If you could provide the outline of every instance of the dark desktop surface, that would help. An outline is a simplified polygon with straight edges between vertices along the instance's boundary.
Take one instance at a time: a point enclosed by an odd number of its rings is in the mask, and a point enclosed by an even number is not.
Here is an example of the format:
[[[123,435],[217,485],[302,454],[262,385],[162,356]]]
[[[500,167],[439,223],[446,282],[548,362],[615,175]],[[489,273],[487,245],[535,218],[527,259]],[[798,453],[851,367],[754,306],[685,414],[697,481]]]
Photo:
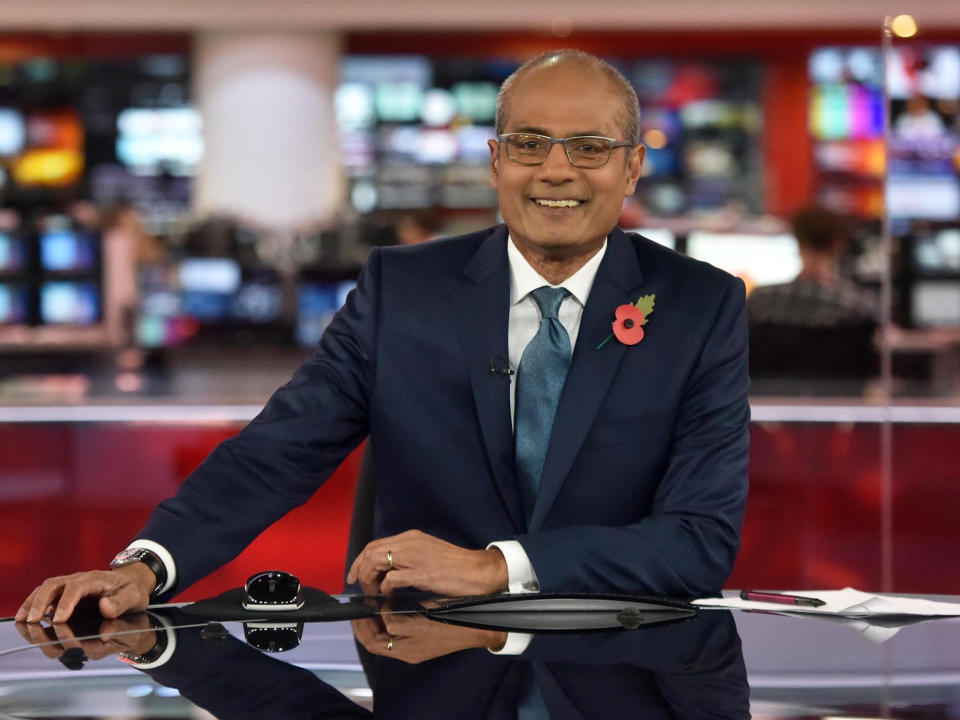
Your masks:
[[[520,656],[496,655],[483,648],[457,649],[473,629],[407,613],[348,621],[259,626],[228,621],[217,627],[174,608],[100,627],[98,618],[56,627],[0,622],[0,718],[360,718],[373,716],[391,718],[511,718],[524,717],[581,718],[960,718],[960,619],[927,620],[894,628],[868,627],[863,622],[751,612],[701,609],[694,616],[632,629],[536,633]],[[158,665],[139,671],[114,655],[121,646],[144,654],[161,634],[172,639]],[[282,653],[256,649],[250,642],[275,649],[292,646]],[[530,710],[530,687],[539,688],[538,699]],[[373,653],[355,644],[354,627],[358,636]],[[79,641],[81,635],[103,636]]]

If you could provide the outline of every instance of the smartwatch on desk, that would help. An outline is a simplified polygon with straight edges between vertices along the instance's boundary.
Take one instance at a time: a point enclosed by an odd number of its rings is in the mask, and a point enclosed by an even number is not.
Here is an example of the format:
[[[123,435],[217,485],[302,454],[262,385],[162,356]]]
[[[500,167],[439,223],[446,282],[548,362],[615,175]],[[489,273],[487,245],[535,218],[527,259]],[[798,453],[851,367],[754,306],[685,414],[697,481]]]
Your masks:
[[[143,548],[127,548],[116,555],[109,565],[110,569],[114,569],[138,562],[145,564],[156,575],[156,584],[151,593],[151,597],[156,596],[166,583],[166,569],[163,563],[157,555],[151,551]]]

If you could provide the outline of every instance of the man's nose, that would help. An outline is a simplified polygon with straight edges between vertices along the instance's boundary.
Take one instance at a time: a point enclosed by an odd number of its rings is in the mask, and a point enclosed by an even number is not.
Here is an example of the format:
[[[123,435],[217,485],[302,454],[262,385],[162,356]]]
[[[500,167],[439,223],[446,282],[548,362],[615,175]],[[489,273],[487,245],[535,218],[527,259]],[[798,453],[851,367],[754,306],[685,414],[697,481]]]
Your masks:
[[[540,176],[546,180],[556,182],[573,178],[575,173],[575,169],[570,162],[566,154],[566,150],[562,143],[553,143],[544,162],[539,166],[540,170]]]

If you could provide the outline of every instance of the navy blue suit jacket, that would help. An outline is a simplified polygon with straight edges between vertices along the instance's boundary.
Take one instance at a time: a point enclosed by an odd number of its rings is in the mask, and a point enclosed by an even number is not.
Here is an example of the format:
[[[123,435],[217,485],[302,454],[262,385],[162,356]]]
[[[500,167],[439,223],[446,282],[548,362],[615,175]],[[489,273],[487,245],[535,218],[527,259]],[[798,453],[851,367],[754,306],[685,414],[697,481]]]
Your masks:
[[[408,248],[374,249],[347,304],[329,325],[316,352],[239,435],[219,445],[171,499],[157,507],[140,536],[161,542],[175,556],[179,590],[233,558],[269,524],[310,497],[349,452],[370,433],[377,481],[374,532],[379,537],[415,528],[465,547],[481,548],[493,540],[518,539],[529,556],[544,591],[609,590],[685,596],[720,590],[735,560],[747,491],[748,433],[748,372],[744,285],[737,278],[615,228],[586,305],[546,457],[540,491],[529,527],[524,520],[516,477],[507,377],[490,372],[491,357],[507,358],[509,283],[505,225],[476,233]],[[653,293],[657,301],[639,345],[625,346],[615,339],[596,349],[610,331],[615,307]]]

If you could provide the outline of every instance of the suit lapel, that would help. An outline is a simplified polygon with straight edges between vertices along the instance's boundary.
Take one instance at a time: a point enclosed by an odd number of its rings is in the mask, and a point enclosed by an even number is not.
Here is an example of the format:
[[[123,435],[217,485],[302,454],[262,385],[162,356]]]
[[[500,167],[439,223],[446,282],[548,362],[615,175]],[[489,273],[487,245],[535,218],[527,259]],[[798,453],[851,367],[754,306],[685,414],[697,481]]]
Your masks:
[[[514,439],[510,415],[509,396],[511,385],[509,377],[491,373],[491,358],[496,356],[505,368],[508,361],[509,285],[509,268],[506,250],[507,229],[500,225],[484,242],[464,269],[464,280],[454,293],[453,303],[456,308],[460,340],[471,383],[481,431],[497,489],[517,532],[522,532],[524,527],[522,505],[514,469]]]
[[[556,414],[542,474],[540,487],[530,524],[530,530],[540,529],[584,441],[623,357],[628,347],[611,338],[599,351],[596,346],[610,333],[613,314],[617,306],[636,301],[637,288],[643,281],[633,244],[617,227],[609,236],[607,250],[598,270],[583,313],[571,364]]]

